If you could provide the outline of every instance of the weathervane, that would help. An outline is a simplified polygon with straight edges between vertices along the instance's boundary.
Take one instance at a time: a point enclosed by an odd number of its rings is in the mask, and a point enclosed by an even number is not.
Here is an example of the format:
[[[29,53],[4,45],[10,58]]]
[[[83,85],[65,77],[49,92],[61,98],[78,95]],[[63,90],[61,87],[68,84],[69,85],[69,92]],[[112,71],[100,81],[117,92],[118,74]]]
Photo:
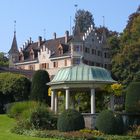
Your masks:
[[[78,4],[73,5],[75,6],[76,10],[77,13],[77,10]]]

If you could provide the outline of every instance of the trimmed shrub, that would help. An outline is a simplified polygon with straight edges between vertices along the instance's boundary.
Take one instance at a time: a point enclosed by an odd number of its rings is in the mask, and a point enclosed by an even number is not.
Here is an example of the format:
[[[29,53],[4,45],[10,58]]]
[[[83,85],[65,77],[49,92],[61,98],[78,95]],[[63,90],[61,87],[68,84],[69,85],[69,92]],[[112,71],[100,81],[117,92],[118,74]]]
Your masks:
[[[118,130],[122,122],[121,123],[121,118],[119,117],[115,118],[115,117],[112,111],[108,110],[105,110],[101,112],[97,118],[96,125],[97,129],[102,132],[108,134],[116,134],[120,133],[120,130],[122,129]]]
[[[83,129],[85,126],[85,124],[83,116],[78,111],[70,109],[67,109],[69,110],[65,110],[58,118],[57,127],[58,130],[63,132],[72,131]]]
[[[126,112],[133,113],[140,113],[140,82],[132,82],[128,87],[126,95],[125,108]]]
[[[30,99],[33,100],[47,103],[50,107],[50,101],[51,99],[48,95],[48,90],[49,86],[45,84],[51,81],[50,80],[48,72],[44,70],[39,70],[35,72],[33,76],[31,88],[31,92]]]

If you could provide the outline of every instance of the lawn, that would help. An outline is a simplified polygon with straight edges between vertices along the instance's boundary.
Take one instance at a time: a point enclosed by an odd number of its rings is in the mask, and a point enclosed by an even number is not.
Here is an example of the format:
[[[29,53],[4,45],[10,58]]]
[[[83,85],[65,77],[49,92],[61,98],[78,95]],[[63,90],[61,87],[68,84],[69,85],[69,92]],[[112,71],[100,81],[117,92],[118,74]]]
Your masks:
[[[18,135],[10,132],[10,129],[14,126],[15,122],[14,119],[12,119],[8,117],[5,115],[0,115],[0,140],[30,140],[28,139],[33,140],[59,140],[57,139],[43,138],[27,137],[29,136]]]

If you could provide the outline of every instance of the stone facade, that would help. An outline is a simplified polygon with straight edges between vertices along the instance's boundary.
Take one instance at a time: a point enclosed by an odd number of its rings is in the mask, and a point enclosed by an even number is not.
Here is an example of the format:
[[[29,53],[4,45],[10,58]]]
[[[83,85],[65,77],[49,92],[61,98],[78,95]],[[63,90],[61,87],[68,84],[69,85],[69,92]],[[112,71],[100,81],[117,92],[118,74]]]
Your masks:
[[[30,38],[23,46],[20,50],[21,51],[16,51],[16,55],[19,58],[14,61],[11,59],[15,54],[9,53],[10,59],[13,63],[12,62],[10,66],[18,68],[16,69],[37,70],[42,69],[47,70],[50,75],[50,77],[55,75],[56,73],[60,68],[67,67],[74,65],[80,64],[81,55],[83,58],[83,60],[85,64],[96,66],[104,67],[109,69],[110,67],[110,57],[109,53],[110,53],[109,47],[106,41],[106,36],[104,31],[101,35],[100,34],[101,38],[98,37],[98,35],[92,25],[90,26],[86,33],[77,35],[69,36],[69,32],[67,30],[66,32],[64,36],[64,37],[57,38],[55,32],[53,38],[49,40],[42,40],[42,36],[41,38],[40,36],[37,42],[33,42]],[[15,43],[12,43],[11,49],[14,48]],[[16,40],[16,37],[14,33],[14,40]]]

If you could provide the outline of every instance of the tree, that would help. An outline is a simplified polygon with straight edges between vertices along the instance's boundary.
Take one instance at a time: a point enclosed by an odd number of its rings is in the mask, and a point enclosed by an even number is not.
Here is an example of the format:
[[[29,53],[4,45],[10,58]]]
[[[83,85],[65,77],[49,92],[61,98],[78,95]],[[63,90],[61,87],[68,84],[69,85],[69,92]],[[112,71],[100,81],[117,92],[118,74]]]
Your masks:
[[[24,76],[19,74],[7,73],[0,73],[0,93],[2,93],[4,95],[12,97],[14,100],[15,101],[20,101],[27,100],[29,96],[30,90],[30,85],[31,83],[29,79],[28,79]]]
[[[73,32],[73,33],[77,32],[78,28],[79,30],[79,32],[82,33],[86,32],[88,28],[92,25],[94,26],[94,20],[92,14],[88,11],[82,10],[78,10],[75,15],[75,17],[74,21],[75,25],[73,29],[74,29]]]
[[[4,52],[0,52],[0,66],[8,66],[8,58],[6,57]]]
[[[35,72],[33,76],[32,82],[31,91],[30,99],[42,102],[46,102],[49,106],[50,104],[50,97],[48,95],[48,91],[49,87],[50,86],[46,85],[49,81],[50,83],[50,80],[48,72],[44,70],[39,70]]]
[[[111,54],[112,58],[114,56],[119,52],[120,48],[120,40],[118,36],[115,35],[108,38],[109,47],[110,45]]]
[[[8,73],[4,72],[6,73],[0,73],[0,112],[3,112],[4,110],[5,103],[6,104],[13,102],[18,101],[28,100],[30,92],[30,87],[31,83],[29,79],[28,80],[25,76],[18,74]]]
[[[139,64],[140,59],[140,55],[139,57],[140,51],[140,13],[138,9],[137,11],[129,16],[128,24],[127,25],[120,37],[120,48],[121,49],[117,50],[117,54],[115,55],[114,56],[112,60],[112,72],[117,78],[121,82],[127,86],[131,81],[133,81],[135,74],[136,73],[139,71],[140,67],[140,62]]]

